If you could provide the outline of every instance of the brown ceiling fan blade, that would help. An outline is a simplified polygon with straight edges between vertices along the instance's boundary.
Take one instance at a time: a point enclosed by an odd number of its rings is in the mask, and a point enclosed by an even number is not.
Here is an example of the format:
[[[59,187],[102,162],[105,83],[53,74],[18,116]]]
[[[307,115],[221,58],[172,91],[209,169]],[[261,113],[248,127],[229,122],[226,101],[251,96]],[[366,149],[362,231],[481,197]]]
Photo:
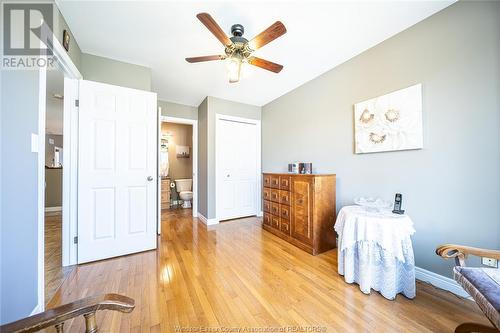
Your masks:
[[[203,23],[222,44],[226,46],[231,44],[232,43],[225,33],[211,16],[207,13],[199,13],[201,14],[197,14],[197,18]]]
[[[269,27],[251,40],[249,43],[250,49],[256,50],[262,47],[272,41],[276,39],[286,33],[286,29],[282,22],[277,21]]]
[[[185,59],[187,62],[192,63],[208,61],[219,60],[224,60],[225,58],[225,56],[219,55],[212,55],[208,56],[204,56],[185,58]]]
[[[275,73],[279,73],[283,68],[283,66],[279,64],[274,63],[270,61],[256,57],[251,57],[248,59],[248,63],[255,66],[271,71]]]

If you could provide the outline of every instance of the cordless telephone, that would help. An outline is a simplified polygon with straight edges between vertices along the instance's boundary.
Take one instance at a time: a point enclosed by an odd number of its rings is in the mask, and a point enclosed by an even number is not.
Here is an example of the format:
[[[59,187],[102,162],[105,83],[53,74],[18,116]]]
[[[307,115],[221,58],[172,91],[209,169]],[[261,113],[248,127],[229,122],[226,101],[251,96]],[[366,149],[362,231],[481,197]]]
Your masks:
[[[394,206],[394,210],[392,212],[396,214],[404,214],[404,210],[401,210],[402,204],[402,194],[398,193],[396,193],[395,198]]]

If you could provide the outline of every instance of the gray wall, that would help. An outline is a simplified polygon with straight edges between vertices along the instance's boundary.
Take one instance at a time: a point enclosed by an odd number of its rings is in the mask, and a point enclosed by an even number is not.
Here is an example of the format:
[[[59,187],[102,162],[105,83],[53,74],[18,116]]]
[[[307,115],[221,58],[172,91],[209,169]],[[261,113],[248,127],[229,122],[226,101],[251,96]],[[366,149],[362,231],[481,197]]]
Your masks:
[[[151,69],[147,67],[132,64],[94,55],[83,53],[81,57],[81,73],[85,80],[93,81],[110,84],[148,91],[151,91]]]
[[[62,183],[63,179],[62,175],[63,169],[61,168],[45,168],[45,181],[46,185],[45,190],[45,207],[62,207],[62,188],[63,184]]]
[[[62,46],[63,35],[63,31],[66,30],[70,33],[70,42],[68,54],[73,62],[77,68],[81,71],[81,59],[82,53],[80,48],[78,44],[64,18],[57,7],[55,4],[55,13],[54,17],[57,19],[54,23],[54,33],[56,37]]]
[[[1,205],[0,209],[1,221],[0,278],[1,282],[0,295],[0,323],[6,323],[29,315],[37,305],[38,291],[37,258],[44,253],[38,253],[38,223],[38,200],[37,185],[39,180],[37,174],[38,170],[37,159],[39,154],[31,152],[31,133],[38,133],[38,105],[39,75],[38,71],[24,70],[3,71],[1,75],[1,128],[0,132],[1,152]]]
[[[389,39],[263,107],[263,171],[285,171],[286,164],[293,161],[312,162],[316,172],[333,172],[337,174],[337,207],[352,204],[353,197],[365,195],[379,196],[392,201],[396,192],[403,192],[405,208],[415,223],[416,233],[413,238],[417,266],[450,277],[452,262],[445,262],[434,254],[435,247],[442,243],[457,243],[496,249],[500,249],[500,198],[499,194],[500,146],[500,65],[500,2],[459,2]],[[412,85],[418,83],[423,83],[424,150],[355,155],[353,140],[353,105],[358,102]]]
[[[199,142],[206,140],[204,155],[205,160],[199,160],[199,176],[200,188],[206,192],[206,202],[202,203],[200,194],[199,206],[207,209],[199,211],[207,218],[216,218],[216,207],[215,184],[216,179],[215,164],[216,155],[215,138],[215,132],[216,114],[221,114],[260,120],[261,118],[261,107],[252,105],[229,101],[209,96],[207,97],[199,108]],[[202,173],[206,175],[203,179],[200,175]],[[200,155],[203,148],[199,147]],[[202,117],[203,112],[203,126],[201,121]]]
[[[162,116],[166,116],[182,118],[186,118],[195,120],[198,119],[198,109],[197,107],[180,104],[161,100],[158,100],[158,107],[161,107],[161,112]]]

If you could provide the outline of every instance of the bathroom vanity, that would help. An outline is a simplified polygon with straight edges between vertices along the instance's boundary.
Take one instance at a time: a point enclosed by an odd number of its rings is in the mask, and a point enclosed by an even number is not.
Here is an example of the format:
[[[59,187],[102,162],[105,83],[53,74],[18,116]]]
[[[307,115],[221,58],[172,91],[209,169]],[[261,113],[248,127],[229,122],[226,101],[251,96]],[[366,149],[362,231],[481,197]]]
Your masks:
[[[314,255],[333,249],[336,245],[334,227],[336,219],[336,174],[297,174],[263,173],[263,229]]]
[[[171,190],[170,185],[171,181],[169,177],[162,177],[161,180],[161,209],[169,209],[170,207],[170,200]]]

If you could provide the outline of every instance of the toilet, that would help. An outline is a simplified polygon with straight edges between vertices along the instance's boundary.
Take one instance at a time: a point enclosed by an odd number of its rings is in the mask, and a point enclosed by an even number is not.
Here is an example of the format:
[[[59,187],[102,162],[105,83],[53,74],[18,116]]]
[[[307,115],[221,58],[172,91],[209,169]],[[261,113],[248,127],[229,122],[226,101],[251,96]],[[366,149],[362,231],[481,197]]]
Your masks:
[[[183,200],[182,208],[191,208],[191,202],[193,197],[192,186],[192,179],[178,179],[176,180],[175,181],[176,187],[176,191],[178,192],[180,199]]]

